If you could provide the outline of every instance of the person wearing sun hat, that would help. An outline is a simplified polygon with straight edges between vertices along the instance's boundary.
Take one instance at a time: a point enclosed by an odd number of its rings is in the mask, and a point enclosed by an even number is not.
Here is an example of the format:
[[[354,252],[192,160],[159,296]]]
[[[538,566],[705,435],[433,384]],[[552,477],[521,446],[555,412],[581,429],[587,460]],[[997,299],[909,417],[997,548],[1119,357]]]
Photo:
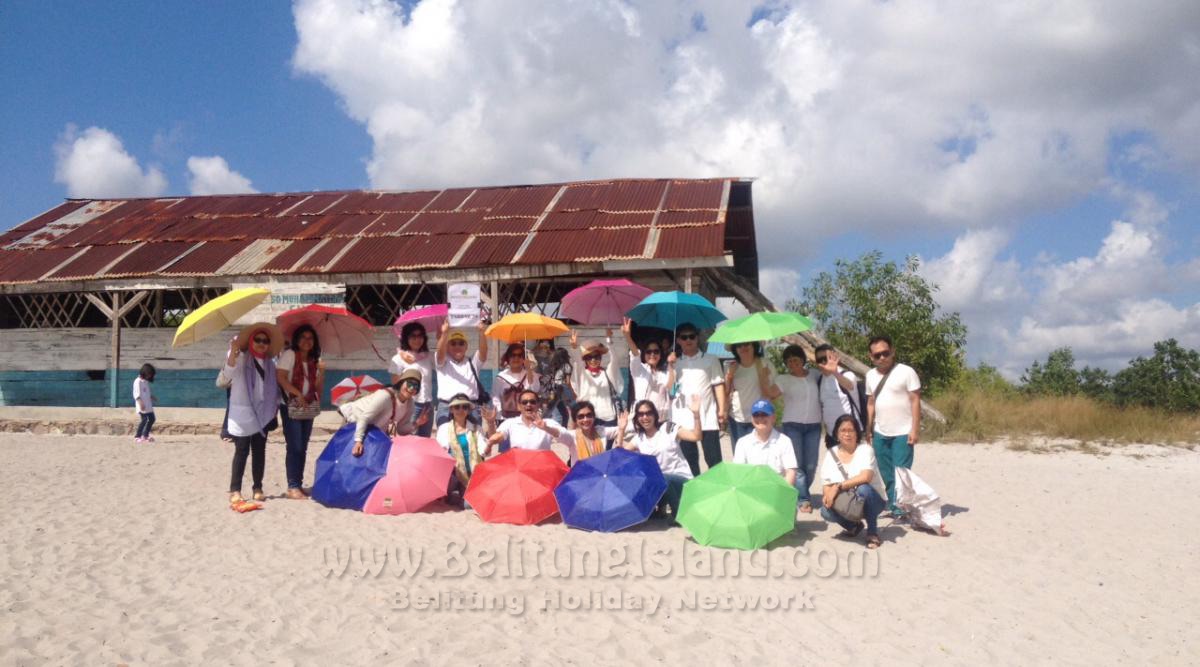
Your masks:
[[[773,404],[765,399],[759,399],[752,404],[751,409],[752,431],[739,439],[734,450],[733,462],[754,465],[766,465],[779,474],[791,485],[795,485],[798,466],[791,440],[774,428],[775,412]]]
[[[434,359],[437,384],[436,407],[436,426],[450,420],[449,403],[456,394],[466,394],[476,407],[471,412],[470,421],[480,424],[480,407],[492,402],[478,375],[487,360],[487,342],[484,335],[485,326],[481,321],[478,327],[478,346],[474,354],[468,356],[469,344],[465,332],[450,329],[448,319],[440,328]]]
[[[411,419],[415,408],[415,398],[420,392],[422,375],[419,369],[410,368],[400,373],[394,385],[376,391],[340,407],[339,412],[346,421],[355,425],[353,456],[362,456],[363,444],[368,428],[374,426],[391,436],[412,434],[429,419],[428,413],[421,415],[415,422]]]
[[[620,398],[624,390],[624,378],[618,366],[617,355],[610,354],[611,340],[611,331],[607,332],[605,341],[587,340],[579,343],[577,331],[572,330],[570,337],[570,344],[573,360],[573,373],[571,382],[576,394],[576,402],[589,401],[595,408],[595,426],[600,427],[616,426],[618,417],[623,408]],[[605,356],[609,357],[607,365],[602,362]]]
[[[279,397],[275,359],[283,345],[283,335],[275,324],[259,322],[244,327],[236,338],[231,340],[225,363],[221,369],[221,376],[229,382],[230,392],[227,428],[233,440],[234,450],[229,491],[231,503],[244,502],[241,491],[247,457],[251,458],[252,491],[255,500],[264,500],[263,483],[267,434],[276,428]]]

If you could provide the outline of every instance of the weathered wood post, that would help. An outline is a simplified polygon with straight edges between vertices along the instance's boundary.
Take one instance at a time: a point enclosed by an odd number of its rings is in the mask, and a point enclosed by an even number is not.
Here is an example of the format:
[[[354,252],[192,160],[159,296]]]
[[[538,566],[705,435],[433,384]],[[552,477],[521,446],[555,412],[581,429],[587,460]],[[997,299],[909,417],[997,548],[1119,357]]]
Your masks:
[[[120,360],[120,349],[122,292],[113,292],[112,297],[111,323],[112,327],[110,338],[111,348],[111,372],[109,386],[109,407],[114,408],[118,407],[117,403]]]

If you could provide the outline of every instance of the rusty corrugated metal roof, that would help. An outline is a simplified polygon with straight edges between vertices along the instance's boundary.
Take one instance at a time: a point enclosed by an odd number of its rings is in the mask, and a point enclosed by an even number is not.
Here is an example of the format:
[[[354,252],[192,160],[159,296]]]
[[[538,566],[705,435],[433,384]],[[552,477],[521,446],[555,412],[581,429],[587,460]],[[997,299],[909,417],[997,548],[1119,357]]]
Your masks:
[[[725,199],[731,179],[636,179],[402,192],[351,191],[68,201],[0,235],[0,284],[36,280],[57,267],[55,281],[151,275],[252,275],[256,273],[372,272],[448,266],[468,268],[510,264],[559,263],[613,259],[722,256],[726,250]],[[753,216],[747,208],[737,214],[741,229]]]

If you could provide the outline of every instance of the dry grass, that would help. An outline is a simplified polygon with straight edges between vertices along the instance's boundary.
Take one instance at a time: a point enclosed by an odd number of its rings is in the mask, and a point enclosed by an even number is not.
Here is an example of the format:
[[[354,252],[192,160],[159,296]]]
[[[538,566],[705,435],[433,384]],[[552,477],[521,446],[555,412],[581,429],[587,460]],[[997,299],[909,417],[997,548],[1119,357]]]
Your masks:
[[[968,442],[993,441],[1003,437],[1036,437],[1072,439],[1087,443],[1140,443],[1188,446],[1200,443],[1200,415],[1171,415],[1164,412],[1142,408],[1119,408],[1083,397],[1053,397],[1031,398],[1019,395],[997,395],[975,390],[953,392],[932,402],[947,418],[946,425],[938,425],[930,420],[925,423],[932,438]]]

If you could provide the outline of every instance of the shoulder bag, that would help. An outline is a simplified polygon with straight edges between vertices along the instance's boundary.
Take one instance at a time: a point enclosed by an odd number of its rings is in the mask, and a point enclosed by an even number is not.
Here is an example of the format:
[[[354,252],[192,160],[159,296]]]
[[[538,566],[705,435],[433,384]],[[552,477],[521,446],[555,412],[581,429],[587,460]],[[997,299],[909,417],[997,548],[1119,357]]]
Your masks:
[[[839,515],[852,522],[862,521],[864,514],[865,500],[852,489],[850,490],[841,490],[835,498],[831,509]],[[832,457],[844,478],[848,481],[849,477],[843,465],[835,452],[831,450],[827,453]]]

